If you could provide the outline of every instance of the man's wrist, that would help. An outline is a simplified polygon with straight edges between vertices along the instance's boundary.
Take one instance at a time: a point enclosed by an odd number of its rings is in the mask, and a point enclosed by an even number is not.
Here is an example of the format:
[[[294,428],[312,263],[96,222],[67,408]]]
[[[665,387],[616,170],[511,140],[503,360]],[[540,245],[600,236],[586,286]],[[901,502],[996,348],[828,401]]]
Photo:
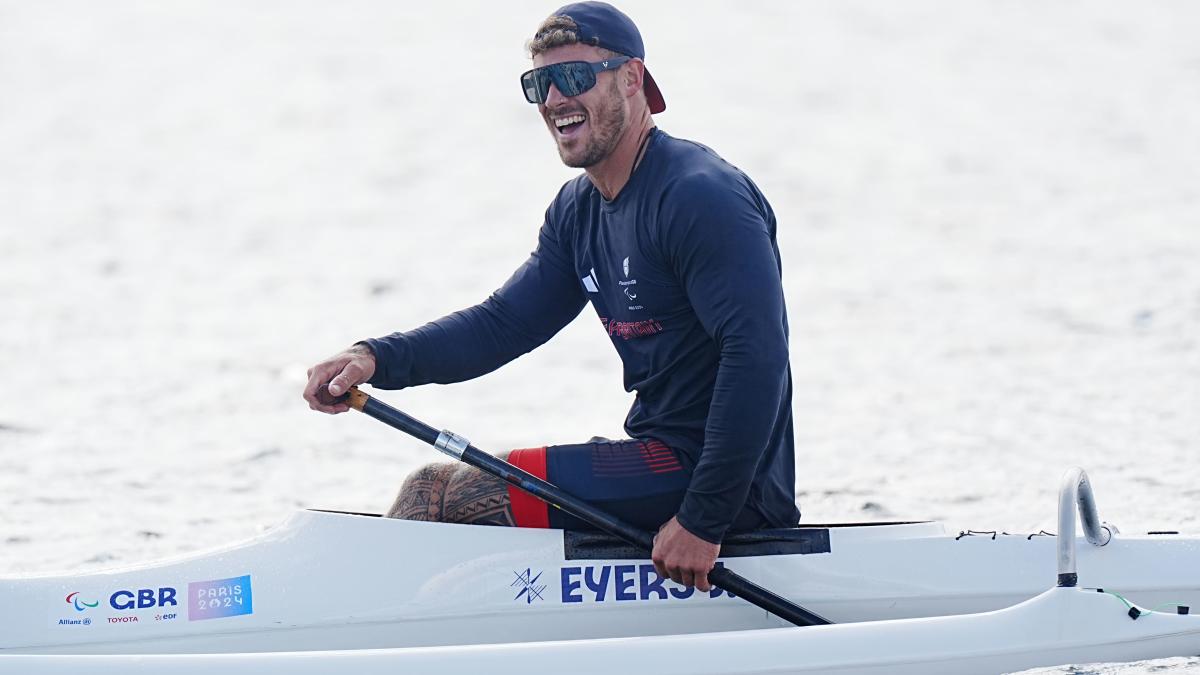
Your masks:
[[[696,529],[688,524],[681,514],[677,514],[675,517],[676,522],[686,531],[693,536],[710,544],[719,545],[721,542],[722,537],[717,537],[715,542],[713,541],[711,535],[700,534]]]
[[[373,358],[377,358],[375,352],[366,341],[361,341],[356,343],[347,349],[348,352],[365,356],[369,356]]]

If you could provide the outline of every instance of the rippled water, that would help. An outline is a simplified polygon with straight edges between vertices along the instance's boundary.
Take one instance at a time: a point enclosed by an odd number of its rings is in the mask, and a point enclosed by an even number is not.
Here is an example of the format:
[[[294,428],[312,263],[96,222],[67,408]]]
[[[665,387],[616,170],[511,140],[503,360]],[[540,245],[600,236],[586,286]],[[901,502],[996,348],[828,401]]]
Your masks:
[[[358,416],[326,417],[309,412],[298,396],[307,365],[357,339],[409,327],[484,298],[532,249],[543,209],[571,171],[560,166],[540,121],[516,90],[524,38],[552,6],[528,2],[447,7],[381,3],[0,3],[0,368],[7,392],[0,410],[0,573],[89,569],[206,547],[256,533],[301,506],[380,511],[407,472],[434,456],[424,447]],[[1194,3],[922,2],[902,3],[625,3],[647,37],[650,65],[670,107],[657,121],[667,132],[705,142],[753,176],[776,207],[792,326],[800,499],[807,519],[939,518],[953,529],[1053,530],[1056,480],[1069,464],[1089,469],[1103,517],[1131,532],[1160,527],[1196,532],[1200,382],[1200,54]],[[390,394],[386,399],[489,450],[617,434],[630,397],[621,390],[618,360],[587,310],[548,346],[475,383]],[[1049,672],[1135,673],[1197,669],[1196,660],[1178,659],[1106,669]]]

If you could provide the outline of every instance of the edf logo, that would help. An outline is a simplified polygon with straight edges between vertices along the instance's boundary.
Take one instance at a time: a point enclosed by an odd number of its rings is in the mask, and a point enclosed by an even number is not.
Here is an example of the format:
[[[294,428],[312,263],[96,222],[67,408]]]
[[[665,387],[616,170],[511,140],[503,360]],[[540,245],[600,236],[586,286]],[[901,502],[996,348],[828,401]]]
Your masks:
[[[177,606],[176,589],[169,587],[161,587],[156,589],[121,590],[114,592],[110,597],[109,602],[111,607],[116,610],[145,609],[154,607]]]

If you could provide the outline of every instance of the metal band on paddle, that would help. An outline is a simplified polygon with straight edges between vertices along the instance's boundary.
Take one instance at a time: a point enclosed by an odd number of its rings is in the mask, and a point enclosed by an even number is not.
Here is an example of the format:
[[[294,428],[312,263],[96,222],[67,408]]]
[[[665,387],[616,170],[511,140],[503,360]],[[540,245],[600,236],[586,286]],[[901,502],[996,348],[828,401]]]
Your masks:
[[[469,441],[465,438],[447,430],[442,430],[434,443],[435,448],[447,455],[456,459],[461,460],[464,453],[470,446]]]

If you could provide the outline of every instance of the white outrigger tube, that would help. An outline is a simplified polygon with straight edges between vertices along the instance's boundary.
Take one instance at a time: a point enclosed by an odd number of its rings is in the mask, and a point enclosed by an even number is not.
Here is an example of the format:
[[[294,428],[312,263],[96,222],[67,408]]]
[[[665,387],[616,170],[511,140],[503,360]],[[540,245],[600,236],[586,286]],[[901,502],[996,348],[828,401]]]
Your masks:
[[[1134,660],[1200,654],[1200,618],[1185,613],[1200,601],[1200,538],[1173,533],[1123,534],[1100,522],[1084,471],[1072,468],[1060,487],[1058,536],[950,533],[929,522],[816,525],[731,536],[723,545],[720,565],[835,623],[799,628],[724,591],[701,593],[658,578],[646,554],[609,535],[403,521],[358,514],[303,510],[264,535],[217,550],[100,573],[0,578],[0,674],[287,673],[301,675],[339,671],[367,675],[401,673],[812,673],[999,673],[1060,664]],[[1089,545],[1075,550],[1077,511]],[[1058,558],[1058,582],[1050,588],[1050,560]]]

